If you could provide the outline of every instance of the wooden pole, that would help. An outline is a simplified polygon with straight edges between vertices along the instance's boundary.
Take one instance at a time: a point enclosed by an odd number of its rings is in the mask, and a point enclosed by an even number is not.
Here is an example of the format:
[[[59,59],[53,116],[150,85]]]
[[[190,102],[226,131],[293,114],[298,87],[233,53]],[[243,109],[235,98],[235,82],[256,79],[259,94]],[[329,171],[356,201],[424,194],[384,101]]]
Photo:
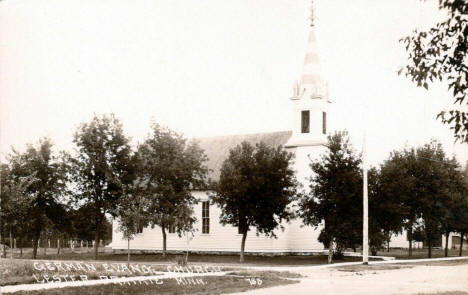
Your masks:
[[[368,264],[369,249],[368,242],[368,188],[367,169],[367,165],[366,142],[366,136],[364,132],[363,143],[363,151],[362,155],[363,159],[363,264]]]

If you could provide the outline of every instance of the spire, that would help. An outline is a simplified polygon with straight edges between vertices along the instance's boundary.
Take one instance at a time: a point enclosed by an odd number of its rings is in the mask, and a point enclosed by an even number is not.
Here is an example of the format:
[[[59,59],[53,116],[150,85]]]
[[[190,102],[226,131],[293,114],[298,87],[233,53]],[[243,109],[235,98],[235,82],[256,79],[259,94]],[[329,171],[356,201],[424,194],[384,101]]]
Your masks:
[[[315,19],[313,5],[313,0],[312,3],[310,21],[311,21],[310,25],[307,48],[306,54],[303,67],[302,75],[300,83],[302,97],[311,98],[326,98],[326,86],[322,78],[320,67],[319,55],[318,54],[316,37],[314,27],[315,29]]]

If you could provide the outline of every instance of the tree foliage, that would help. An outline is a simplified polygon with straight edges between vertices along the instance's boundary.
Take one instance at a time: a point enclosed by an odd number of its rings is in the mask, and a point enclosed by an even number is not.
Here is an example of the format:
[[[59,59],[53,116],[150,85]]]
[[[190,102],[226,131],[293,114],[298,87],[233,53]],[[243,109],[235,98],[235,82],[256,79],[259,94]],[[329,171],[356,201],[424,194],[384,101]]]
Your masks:
[[[310,178],[310,194],[305,196],[300,203],[300,213],[304,223],[316,227],[323,224],[319,239],[331,252],[335,243],[338,254],[347,247],[355,248],[362,241],[362,177],[360,173],[361,160],[353,150],[346,131],[342,131],[328,136],[328,141],[326,145],[328,151],[322,155],[320,159],[310,163],[312,174]]]
[[[115,116],[112,114],[99,116],[95,115],[89,123],[82,123],[74,135],[73,141],[76,146],[76,156],[70,159],[73,166],[73,179],[76,186],[76,192],[74,195],[74,200],[78,205],[89,204],[88,208],[92,217],[89,221],[93,226],[95,234],[95,258],[97,258],[101,224],[105,221],[105,214],[109,213],[112,214],[119,201],[123,195],[124,185],[132,181],[133,169],[131,161],[131,149],[129,144],[129,140],[124,134],[122,125]]]
[[[276,148],[270,147],[263,143],[253,146],[245,141],[231,150],[229,156],[223,163],[219,180],[215,187],[215,192],[211,199],[221,208],[220,222],[224,225],[228,224],[238,227],[243,236],[242,240],[240,261],[243,261],[245,241],[248,232],[251,228],[255,228],[258,234],[264,234],[275,237],[274,230],[281,226],[281,220],[288,220],[294,216],[289,206],[295,199],[297,191],[297,183],[294,172],[290,165],[293,155],[280,147]]]
[[[146,199],[148,222],[153,226],[157,225],[161,228],[163,237],[163,255],[166,251],[166,230],[173,226],[180,237],[184,233],[193,232],[193,225],[196,220],[194,216],[193,207],[197,202],[191,191],[195,189],[200,189],[205,187],[206,178],[208,170],[205,164],[206,156],[196,142],[189,142],[179,134],[169,129],[153,123],[152,132],[138,150],[142,163],[142,168],[138,176],[143,182],[143,193]]]
[[[34,181],[30,181],[24,191],[30,199],[24,202],[30,203],[27,209],[30,228],[30,235],[34,241],[33,254],[33,258],[36,258],[37,252],[37,243],[41,235],[47,224],[51,224],[58,229],[65,226],[66,220],[65,216],[66,212],[63,204],[64,198],[67,193],[67,176],[68,166],[63,154],[57,155],[52,152],[52,143],[49,138],[40,139],[37,145],[29,144],[25,152],[21,153],[14,150],[9,157],[9,161],[12,177],[18,180],[22,178],[29,178],[34,177]]]
[[[382,189],[386,197],[394,200],[400,205],[403,223],[408,233],[410,256],[412,247],[413,232],[417,225],[421,225],[429,248],[428,256],[431,255],[432,245],[440,238],[443,231],[452,231],[453,213],[457,203],[454,197],[462,189],[461,182],[457,180],[459,173],[457,169],[458,165],[454,159],[447,158],[440,143],[435,140],[423,146],[416,148],[405,148],[399,151],[392,152],[389,159],[385,161],[381,168],[382,178]]]
[[[461,0],[439,0],[439,8],[447,13],[446,19],[433,27],[426,31],[415,30],[412,34],[399,41],[403,42],[408,53],[408,64],[398,72],[402,72],[420,87],[428,88],[429,83],[431,83],[435,80],[445,81],[452,93],[455,104],[459,104],[463,108],[451,110],[447,113],[443,110],[438,116],[443,122],[450,125],[453,130],[456,139],[462,142],[468,143],[468,113],[466,112],[468,89],[468,2]]]

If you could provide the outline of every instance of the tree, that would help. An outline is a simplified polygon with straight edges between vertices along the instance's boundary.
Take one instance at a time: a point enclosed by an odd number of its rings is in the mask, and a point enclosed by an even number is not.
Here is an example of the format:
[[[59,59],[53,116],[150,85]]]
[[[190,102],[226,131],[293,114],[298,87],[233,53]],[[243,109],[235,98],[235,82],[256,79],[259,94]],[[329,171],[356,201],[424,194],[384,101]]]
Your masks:
[[[382,188],[382,176],[380,171],[376,168],[371,168],[368,172],[369,211],[369,244],[372,254],[373,255],[377,255],[377,251],[383,247],[385,243],[389,244],[392,233],[401,233],[403,224],[403,220],[402,209],[398,201],[392,195],[384,194]]]
[[[293,155],[279,147],[269,147],[263,143],[253,146],[246,141],[230,150],[229,157],[223,162],[219,181],[215,184],[212,199],[221,209],[220,221],[223,225],[228,224],[238,227],[242,237],[240,256],[240,262],[244,262],[244,255],[245,243],[248,231],[252,228],[256,229],[257,233],[276,237],[274,230],[280,226],[282,220],[289,220],[294,216],[289,205],[296,199],[297,189],[297,184],[294,171],[290,165]]]
[[[119,226],[119,230],[127,241],[127,259],[129,265],[130,261],[130,242],[136,235],[142,231],[144,225],[147,224],[147,220],[148,216],[146,214],[148,200],[145,198],[144,193],[145,182],[143,178],[138,177],[138,171],[142,171],[143,168],[141,159],[137,153],[135,153],[132,158],[132,162],[135,168],[132,182],[124,186],[124,197],[120,199],[115,211],[115,215],[118,219]]]
[[[460,241],[459,256],[462,256],[463,250],[463,246],[464,238],[468,233],[468,186],[464,188],[464,193],[458,196],[458,201],[456,206],[454,209],[454,218],[456,221],[454,227],[454,231],[460,233]]]
[[[130,261],[130,241],[142,230],[142,226],[145,222],[144,217],[145,198],[135,190],[132,192],[128,191],[119,203],[116,210],[115,215],[118,219],[119,226],[119,230],[122,234],[123,238],[127,239],[128,247],[127,246],[128,264]],[[138,183],[135,183],[135,187],[139,185]]]
[[[36,181],[35,174],[25,177],[14,177],[11,172],[10,167],[6,164],[1,164],[1,191],[2,195],[1,202],[1,211],[2,233],[3,255],[6,256],[4,236],[5,236],[5,228],[9,227],[10,237],[9,243],[12,248],[13,234],[19,238],[19,245],[21,249],[20,254],[22,256],[23,241],[28,234],[31,227],[29,215],[28,215],[31,209],[32,201],[31,195],[26,191],[31,184]]]
[[[172,226],[178,235],[193,231],[193,225],[196,221],[193,210],[193,206],[197,201],[190,191],[195,188],[204,188],[208,170],[204,163],[208,158],[195,142],[188,143],[181,135],[156,123],[151,123],[152,132],[138,150],[142,163],[142,168],[139,176],[144,182],[143,194],[147,200],[147,209],[148,223],[153,227],[157,225],[161,228],[163,239],[163,256],[166,256],[166,231]]]
[[[305,224],[317,227],[322,223],[324,226],[319,236],[319,241],[329,248],[329,263],[332,263],[333,244],[336,244],[336,252],[341,253],[344,248],[358,244],[362,238],[362,179],[360,168],[361,160],[355,153],[350,145],[347,131],[341,131],[329,136],[326,146],[328,150],[319,160],[311,162],[310,166],[312,173],[310,179],[310,194],[304,196],[300,203],[300,214]]]
[[[409,246],[409,256],[412,256],[412,246],[414,227],[421,223],[428,247],[428,256],[432,256],[432,247],[435,241],[441,237],[445,213],[447,209],[451,212],[450,205],[449,205],[452,193],[452,175],[450,171],[453,171],[454,161],[447,158],[440,143],[434,140],[429,143],[417,148],[406,148],[400,151],[396,151],[392,152],[388,160],[385,161],[381,168],[382,180],[382,189],[385,195],[395,200],[400,205],[403,216],[404,224],[408,234]]]
[[[417,176],[414,170],[416,166],[416,158],[414,149],[406,148],[400,151],[393,151],[387,160],[385,160],[381,167],[381,188],[383,197],[394,201],[400,207],[401,219],[403,222],[403,226],[406,230],[409,244],[409,256],[412,256],[413,230],[419,218],[421,217],[418,198],[418,193],[416,184]]]
[[[33,258],[37,258],[37,253],[38,241],[45,226],[49,222],[56,224],[60,224],[64,219],[63,198],[67,192],[67,176],[68,166],[63,154],[59,156],[55,155],[52,151],[52,144],[50,139],[46,138],[40,140],[36,146],[32,145],[28,145],[25,153],[20,153],[15,151],[10,155],[11,171],[15,178],[28,177],[34,175],[34,181],[27,186],[26,192],[31,198],[31,205],[28,212],[31,227],[30,232],[33,242]]]
[[[450,194],[450,201],[444,212],[443,221],[442,221],[451,232],[455,232],[460,234],[460,243],[459,256],[462,256],[463,244],[463,240],[466,233],[468,233],[468,164],[463,171],[453,169],[449,172],[452,172]],[[448,251],[447,247],[448,241],[448,235],[446,232],[446,247],[445,254],[447,257]]]
[[[98,248],[100,237],[100,229],[106,219],[105,214],[113,214],[114,210],[123,194],[123,186],[132,181],[131,150],[129,143],[129,139],[124,135],[122,125],[115,116],[113,114],[100,116],[95,115],[89,123],[82,123],[74,135],[73,141],[76,146],[76,156],[69,159],[72,163],[73,179],[76,185],[77,192],[73,196],[76,203],[80,205],[87,204],[91,217],[88,221],[92,224],[95,234],[94,239],[95,243],[94,258],[97,259],[98,255]]]
[[[412,34],[399,41],[403,42],[408,53],[408,64],[403,68],[399,70],[399,74],[402,72],[420,87],[428,88],[428,84],[435,80],[446,81],[448,85],[448,89],[452,91],[454,104],[467,105],[468,83],[468,2],[456,0],[439,0],[439,8],[448,14],[443,22],[438,23],[427,31],[422,31],[414,30]],[[468,113],[462,108],[460,109],[451,110],[447,113],[443,111],[437,115],[443,123],[451,125],[456,139],[466,143],[468,142]]]
[[[441,238],[443,230],[442,221],[444,218],[444,207],[451,209],[449,204],[453,196],[454,168],[458,166],[455,160],[447,158],[441,144],[437,141],[433,140],[421,147],[417,148],[416,153],[417,165],[415,170],[417,178],[416,187],[419,197],[420,206],[428,248],[428,257],[432,257],[432,247],[435,241]],[[450,233],[450,227],[447,226],[446,230]],[[445,224],[450,225],[450,221]]]

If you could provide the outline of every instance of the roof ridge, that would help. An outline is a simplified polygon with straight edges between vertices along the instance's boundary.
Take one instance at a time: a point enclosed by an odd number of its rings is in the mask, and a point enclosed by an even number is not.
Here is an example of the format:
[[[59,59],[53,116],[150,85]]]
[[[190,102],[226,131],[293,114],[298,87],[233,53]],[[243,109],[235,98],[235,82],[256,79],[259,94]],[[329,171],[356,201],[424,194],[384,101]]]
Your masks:
[[[217,138],[236,137],[251,136],[255,136],[269,134],[274,134],[283,133],[292,132],[292,130],[283,130],[279,131],[263,132],[249,133],[235,134],[219,135],[209,136],[197,137],[193,137],[189,139],[206,139]]]

